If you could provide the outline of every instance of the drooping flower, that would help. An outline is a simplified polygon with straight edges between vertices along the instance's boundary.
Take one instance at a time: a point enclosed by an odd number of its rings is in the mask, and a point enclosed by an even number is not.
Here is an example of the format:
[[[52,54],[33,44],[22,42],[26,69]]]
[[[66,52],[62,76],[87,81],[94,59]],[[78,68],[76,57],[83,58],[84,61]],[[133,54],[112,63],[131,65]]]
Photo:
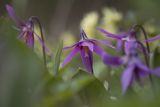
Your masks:
[[[104,54],[108,54],[98,45],[102,44],[106,45],[110,47],[114,48],[109,42],[93,39],[88,39],[88,38],[85,33],[84,30],[81,30],[80,32],[81,40],[77,43],[71,46],[67,47],[64,48],[64,50],[72,48],[73,49],[67,57],[66,57],[61,65],[62,67],[64,66],[71,61],[74,56],[78,53],[80,54],[83,64],[88,72],[91,73],[93,73],[93,52],[100,56],[102,59],[104,55]]]
[[[124,51],[127,55],[129,52],[130,46],[132,46],[132,44],[136,45],[138,49],[139,47],[139,45],[135,42],[137,41],[136,38],[136,31],[133,29],[132,29],[127,32],[119,34],[113,34],[101,28],[98,28],[98,30],[106,35],[106,36],[114,39],[117,40],[117,48],[120,49],[124,50]],[[140,49],[141,51],[141,48]]]
[[[46,51],[47,49],[47,51],[49,50],[45,47],[44,42],[42,37],[38,37],[40,36],[36,34],[34,30],[35,18],[37,22],[38,20],[38,24],[39,23],[38,19],[35,17],[30,17],[26,22],[21,20],[16,14],[13,8],[11,8],[13,7],[7,4],[6,7],[6,9],[11,19],[16,23],[16,27],[17,27],[19,31],[19,35],[18,38],[22,40],[26,43],[28,47],[33,49],[34,48],[34,44],[35,38],[34,36],[36,36],[40,42],[43,48],[44,46]]]
[[[42,47],[43,56],[45,65],[46,65],[46,57],[45,53],[47,52],[49,55],[53,56],[49,50],[45,45],[44,43],[44,39],[42,31],[42,27],[38,18],[34,16],[30,17],[26,22],[21,20],[16,14],[13,8],[11,8],[13,7],[7,4],[6,7],[6,9],[11,19],[16,23],[16,27],[18,28],[19,32],[18,40],[19,39],[20,39],[25,42],[28,47],[32,49],[34,49],[35,37],[38,39]],[[41,37],[37,34],[36,33],[34,30],[34,25],[36,24],[38,25],[40,29]]]
[[[124,58],[125,61],[122,62],[126,62],[123,64],[126,64],[126,67],[122,74],[121,81],[122,89],[122,93],[124,94],[128,88],[129,87],[130,87],[135,80],[141,84],[142,83],[142,79],[150,75],[151,75],[151,71],[149,67],[142,63],[143,62],[139,59],[137,50],[134,46],[133,48],[130,48],[129,54],[126,56]]]
[[[128,50],[133,43],[137,46],[137,49],[141,50],[139,51],[145,51],[147,53],[150,51],[148,44],[148,42],[150,42],[160,39],[160,35],[154,36],[156,37],[148,38],[147,37],[147,36],[143,27],[139,25],[136,25],[127,32],[119,34],[113,34],[109,32],[108,31],[101,28],[98,28],[99,31],[106,35],[106,36],[114,39],[117,40],[117,49],[121,49],[125,51],[125,53],[127,53],[130,51]],[[142,49],[139,43],[137,43],[136,31],[136,27],[137,28],[139,27],[141,29],[144,34],[145,38],[146,39],[141,42],[145,42],[147,46],[146,48],[145,46],[145,50],[142,50]]]

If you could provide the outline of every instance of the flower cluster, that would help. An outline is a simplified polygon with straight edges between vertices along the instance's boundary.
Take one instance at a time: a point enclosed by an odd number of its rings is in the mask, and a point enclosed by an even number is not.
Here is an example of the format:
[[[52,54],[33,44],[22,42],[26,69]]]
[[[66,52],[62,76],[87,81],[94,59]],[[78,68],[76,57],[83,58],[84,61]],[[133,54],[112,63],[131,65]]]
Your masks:
[[[117,46],[113,46],[111,41],[102,40],[94,39],[89,39],[83,29],[81,29],[80,34],[80,41],[76,43],[71,46],[65,47],[64,46],[63,50],[73,49],[72,50],[69,55],[65,58],[61,65],[61,67],[63,67],[70,62],[75,55],[79,53],[81,57],[83,64],[85,68],[88,73],[92,74],[94,73],[93,68],[93,53],[96,53],[101,59],[104,64],[111,66],[124,66],[124,70],[122,74],[121,81],[122,89],[122,93],[125,93],[128,88],[129,87],[130,87],[135,80],[141,84],[142,84],[143,80],[143,78],[147,77],[151,78],[153,76],[151,75],[160,76],[160,68],[157,68],[151,69],[149,64],[150,56],[150,51],[148,42],[150,42],[156,40],[160,38],[160,35],[148,39],[146,34],[145,31],[142,26],[138,25],[132,27],[129,31],[119,34],[113,34],[101,28],[98,28],[98,32],[99,31],[105,35],[110,38],[113,38],[113,40],[116,40]],[[6,9],[8,13],[11,18],[16,24],[16,25],[19,30],[19,34],[18,38],[25,42],[28,47],[32,49],[34,49],[34,42],[35,37],[37,37],[41,44],[43,51],[45,64],[46,62],[45,56],[45,52],[49,51],[46,47],[44,43],[44,39],[40,22],[38,18],[34,16],[31,17],[25,22],[19,19],[12,7],[10,5],[6,5]],[[102,45],[115,49],[115,51],[122,51],[124,54],[121,56],[115,56],[111,55],[102,48],[101,45]],[[137,29],[139,29],[143,31],[145,38],[145,40],[140,41],[137,35]],[[34,24],[38,24],[41,31],[41,38],[34,30]],[[140,54],[144,55],[145,63],[144,63],[143,59],[139,58]],[[146,46],[144,45],[146,42]]]

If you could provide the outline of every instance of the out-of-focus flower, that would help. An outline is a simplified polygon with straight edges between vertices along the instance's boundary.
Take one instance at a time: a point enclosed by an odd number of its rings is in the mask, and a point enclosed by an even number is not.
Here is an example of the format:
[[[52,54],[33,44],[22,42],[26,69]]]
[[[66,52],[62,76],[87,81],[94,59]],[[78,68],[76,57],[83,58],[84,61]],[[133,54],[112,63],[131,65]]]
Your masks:
[[[137,82],[142,83],[142,78],[149,76],[151,74],[151,70],[146,65],[142,63],[138,56],[138,52],[137,51],[136,46],[132,46],[134,47],[130,48],[129,54],[123,58],[124,61],[122,62],[126,62],[123,64],[126,64],[126,67],[122,74],[121,81],[122,89],[122,93],[124,94],[128,88],[128,87],[132,85],[133,81],[137,80]]]
[[[102,58],[103,58],[104,54],[108,54],[98,45],[102,44],[106,45],[110,47],[114,48],[111,44],[105,41],[98,40],[92,39],[88,39],[88,38],[83,30],[82,29],[80,33],[81,39],[78,43],[77,43],[71,46],[67,47],[64,48],[64,50],[68,49],[73,48],[73,49],[67,57],[66,57],[61,65],[62,67],[71,61],[72,58],[78,53],[80,53],[81,58],[84,65],[86,69],[89,73],[93,73],[93,52],[94,52]]]
[[[81,24],[81,29],[82,27],[85,31],[87,35],[92,36],[94,35],[95,29],[98,22],[98,14],[95,12],[91,12],[87,14],[86,14],[84,18],[82,19]]]
[[[108,31],[115,33],[117,33],[118,29],[117,26],[117,22],[120,22],[121,21],[123,17],[121,13],[120,13],[114,9],[110,8],[104,8],[102,12],[103,12],[103,17],[101,23],[101,25],[100,26],[106,29],[108,29]]]
[[[117,34],[108,33],[110,32],[103,30],[105,29],[97,29],[100,31],[105,34],[109,37],[116,39],[117,41],[121,43],[122,41],[122,46],[120,47],[124,48],[125,56],[123,57],[114,57],[116,56],[108,57],[111,59],[106,58],[105,55],[103,59],[105,64],[111,64],[108,62],[114,62],[113,65],[125,65],[126,67],[123,73],[121,78],[122,92],[124,94],[128,88],[128,87],[132,85],[133,81],[137,80],[140,83],[142,83],[142,78],[149,76],[152,74],[156,76],[160,76],[160,68],[157,68],[153,70],[150,69],[148,65],[147,59],[146,60],[147,66],[144,64],[142,62],[138,56],[138,50],[139,50],[143,51],[144,55],[145,56],[147,56],[146,52],[147,50],[139,40],[137,40],[136,33],[137,32],[133,29],[132,29],[128,32],[121,34],[115,35]],[[152,38],[147,39],[144,41],[142,42],[150,42],[156,40],[160,38],[160,35],[158,35]]]
[[[8,13],[11,18],[16,24],[16,26],[20,31],[18,38],[22,40],[26,43],[28,47],[33,49],[34,47],[34,38],[35,40],[34,36],[36,36],[40,42],[43,48],[44,46],[46,50],[49,51],[45,46],[43,41],[42,38],[41,38],[35,33],[34,28],[34,21],[32,17],[28,20],[25,22],[20,19],[16,14],[13,8],[11,7],[13,6],[7,5],[6,4],[6,9]]]
[[[143,52],[144,50],[147,55],[147,49],[144,47],[143,49],[142,47],[140,43],[141,42],[137,42],[136,32],[134,28],[131,29],[127,32],[122,33],[118,34],[113,34],[101,28],[98,28],[99,31],[106,35],[106,36],[114,39],[117,40],[117,49],[120,50],[124,50],[125,54],[128,54],[129,52],[130,47],[132,47],[132,45],[135,45],[136,47],[137,48],[141,51]],[[147,39],[149,40],[146,40],[147,43],[150,39]],[[152,39],[154,39],[153,37]]]

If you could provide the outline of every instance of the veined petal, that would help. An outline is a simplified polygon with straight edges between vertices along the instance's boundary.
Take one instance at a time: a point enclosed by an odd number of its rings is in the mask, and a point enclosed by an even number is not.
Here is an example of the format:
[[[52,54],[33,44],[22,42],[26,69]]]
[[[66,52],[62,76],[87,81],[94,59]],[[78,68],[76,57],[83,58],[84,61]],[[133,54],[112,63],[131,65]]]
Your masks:
[[[13,7],[7,4],[6,7],[6,9],[9,15],[12,19],[14,22],[15,20],[15,22],[19,28],[20,27],[25,24],[19,19],[19,18],[16,14],[13,8],[11,8]]]
[[[131,66],[128,66],[122,74],[121,80],[122,90],[123,95],[124,94],[128,88],[132,83],[133,79],[133,71],[135,67],[134,65],[129,65]]]
[[[87,48],[89,47],[83,47],[80,51],[80,53],[83,64],[88,72],[92,74],[93,72],[93,57],[92,52]]]
[[[63,67],[72,60],[72,58],[76,55],[79,50],[78,46],[77,48],[76,46],[70,53],[67,57],[66,57],[61,65],[61,67]]]
[[[101,32],[107,36],[118,40],[122,40],[123,36],[119,35],[113,34],[101,28],[97,28],[97,30]]]
[[[157,35],[157,36],[150,38],[146,40],[143,41],[145,42],[151,42],[155,40],[160,39],[160,35]]]

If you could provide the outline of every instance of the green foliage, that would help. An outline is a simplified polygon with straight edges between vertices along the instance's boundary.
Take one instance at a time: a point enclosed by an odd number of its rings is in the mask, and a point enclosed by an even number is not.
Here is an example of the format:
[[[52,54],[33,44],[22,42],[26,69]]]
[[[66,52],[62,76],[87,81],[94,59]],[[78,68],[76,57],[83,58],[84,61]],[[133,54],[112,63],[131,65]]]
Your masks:
[[[59,45],[59,47],[55,55],[54,62],[54,66],[53,71],[54,75],[58,75],[57,74],[59,70],[60,60],[62,52],[63,45],[63,41],[61,41]]]

